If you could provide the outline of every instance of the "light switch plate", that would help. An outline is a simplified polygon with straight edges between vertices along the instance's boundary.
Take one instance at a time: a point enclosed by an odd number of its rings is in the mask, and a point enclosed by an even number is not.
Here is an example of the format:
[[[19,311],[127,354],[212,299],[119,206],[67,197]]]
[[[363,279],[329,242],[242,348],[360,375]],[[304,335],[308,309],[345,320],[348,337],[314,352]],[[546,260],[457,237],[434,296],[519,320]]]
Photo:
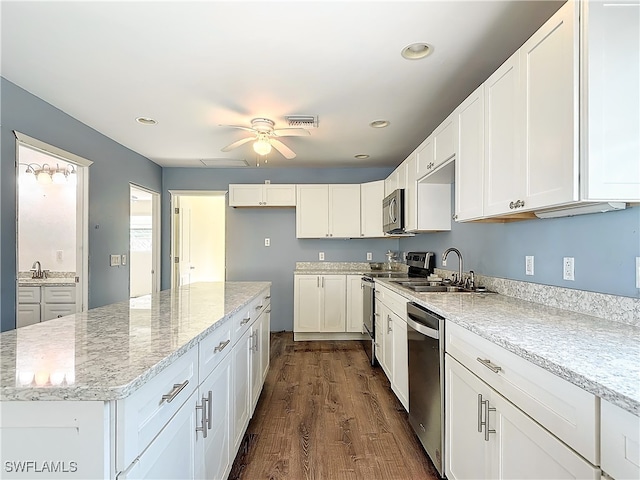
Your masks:
[[[116,254],[117,255],[112,255],[114,254],[110,255],[110,266],[120,266],[121,262],[121,256]]]
[[[367,252],[366,257],[367,260],[370,261],[372,260],[372,252]]]
[[[525,274],[530,276],[534,275],[534,256],[526,256],[525,259]]]
[[[324,261],[325,258],[324,253],[325,252],[319,252],[319,256],[318,257],[320,261]]]
[[[121,257],[121,264],[122,266],[126,266],[127,262],[127,256],[126,254],[122,254]]]
[[[264,241],[264,245],[265,247],[269,247],[270,245],[270,238],[265,238]]]
[[[574,257],[563,257],[563,280],[575,281],[574,274]]]

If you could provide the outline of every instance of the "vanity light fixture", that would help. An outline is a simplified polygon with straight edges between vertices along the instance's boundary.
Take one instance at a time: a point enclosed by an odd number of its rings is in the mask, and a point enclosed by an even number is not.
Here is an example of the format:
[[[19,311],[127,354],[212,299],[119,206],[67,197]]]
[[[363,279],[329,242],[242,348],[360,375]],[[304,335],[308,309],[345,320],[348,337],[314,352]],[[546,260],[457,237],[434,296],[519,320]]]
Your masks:
[[[69,164],[66,168],[62,168],[56,163],[56,168],[52,168],[46,163],[42,165],[31,163],[30,164],[20,163],[20,165],[25,165],[26,169],[20,175],[24,174],[23,179],[29,183],[35,183],[35,181],[45,184],[50,183],[63,184],[71,178],[74,182],[76,171],[75,166]]]
[[[384,128],[390,125],[390,122],[386,120],[375,120],[370,123],[369,126],[373,128]]]

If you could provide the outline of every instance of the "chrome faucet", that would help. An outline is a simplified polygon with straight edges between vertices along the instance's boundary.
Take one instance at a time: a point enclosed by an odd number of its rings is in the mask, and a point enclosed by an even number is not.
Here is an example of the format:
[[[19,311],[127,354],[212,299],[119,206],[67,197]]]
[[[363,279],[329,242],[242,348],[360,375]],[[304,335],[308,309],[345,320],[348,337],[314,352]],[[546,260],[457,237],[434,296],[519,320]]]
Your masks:
[[[457,283],[462,284],[463,282],[462,271],[463,273],[463,257],[461,253],[458,249],[451,247],[444,251],[442,255],[442,262],[443,266],[446,266],[446,260],[449,253],[453,251],[458,255],[459,261],[459,268],[457,280]]]
[[[43,272],[41,268],[41,264],[40,262],[36,260],[33,264],[31,269],[32,273],[32,278],[35,279],[42,279],[43,277]],[[37,265],[37,270],[36,268]]]

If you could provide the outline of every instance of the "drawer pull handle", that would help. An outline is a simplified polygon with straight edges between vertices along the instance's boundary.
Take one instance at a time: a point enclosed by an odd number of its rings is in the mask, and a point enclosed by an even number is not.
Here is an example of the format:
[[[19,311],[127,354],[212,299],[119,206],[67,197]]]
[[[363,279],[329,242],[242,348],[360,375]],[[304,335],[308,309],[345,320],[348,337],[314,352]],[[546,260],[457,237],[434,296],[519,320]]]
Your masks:
[[[202,413],[201,425],[196,427],[196,432],[201,431],[203,438],[207,438],[208,433],[207,430],[207,411],[206,409],[207,397],[202,397],[202,405],[196,405],[196,411],[201,409]]]
[[[222,351],[230,342],[230,340],[226,340],[225,342],[220,342],[220,344],[214,348],[214,354]]]
[[[183,383],[179,384],[174,384],[172,389],[169,393],[162,395],[162,399],[161,403],[165,401],[168,403],[172,402],[181,391],[188,385],[189,381],[190,380],[185,380]]]
[[[258,310],[262,308],[263,306],[261,303],[259,306],[258,304],[255,308],[255,310]]]
[[[268,295],[263,298],[266,300],[271,298],[271,295]]]
[[[271,309],[269,309],[264,312],[266,313],[271,313]]]
[[[483,365],[488,368],[495,373],[499,373],[502,369],[502,368],[496,365],[492,364],[490,360],[488,359],[482,359],[479,357],[477,357],[477,361],[479,362]]]
[[[249,322],[251,318],[250,319],[250,315],[249,317],[245,318],[241,321],[240,325],[244,325]]]

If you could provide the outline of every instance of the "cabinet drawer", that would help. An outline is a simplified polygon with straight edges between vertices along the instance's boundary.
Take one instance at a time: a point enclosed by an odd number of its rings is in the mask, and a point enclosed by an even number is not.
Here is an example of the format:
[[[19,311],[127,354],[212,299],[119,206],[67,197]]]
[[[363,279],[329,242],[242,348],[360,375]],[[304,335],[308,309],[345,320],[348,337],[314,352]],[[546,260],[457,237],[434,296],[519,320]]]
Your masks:
[[[226,321],[223,325],[219,327],[204,339],[199,342],[199,378],[203,380],[209,375],[218,364],[232,349],[231,337],[232,321]]]
[[[18,328],[38,323],[40,322],[41,314],[41,307],[39,303],[37,304],[19,304],[17,310],[17,317],[16,328]]]
[[[47,286],[43,288],[43,299],[44,303],[64,303],[68,304],[75,303],[76,299],[76,286]]]
[[[20,286],[18,289],[18,303],[22,304],[23,303],[29,303],[34,304],[40,303],[40,297],[41,299],[40,291],[40,287],[36,286],[32,287],[31,286],[27,287]]]
[[[41,321],[45,321],[57,318],[59,318],[76,313],[76,304],[47,304],[42,305],[42,317]]]
[[[235,344],[242,336],[270,303],[270,289],[262,293],[239,312],[232,317],[232,330],[231,334],[232,344]]]
[[[446,351],[479,377],[547,429],[579,453],[594,465],[599,465],[599,398],[491,342],[451,322],[446,323]],[[490,361],[490,367],[499,367],[497,374],[478,360]]]
[[[405,297],[392,291],[386,287],[376,284],[375,287],[375,297],[379,299],[382,303],[388,307],[397,315],[402,319],[406,319],[406,305],[408,301]]]
[[[640,478],[640,418],[602,399],[601,404],[601,467],[604,472],[617,479]]]
[[[116,402],[116,470],[124,470],[150,443],[165,426],[182,405],[197,388],[198,382],[197,362],[198,358],[198,348],[194,347],[163,370],[127,398],[120,400]],[[162,398],[170,394],[170,398]]]

